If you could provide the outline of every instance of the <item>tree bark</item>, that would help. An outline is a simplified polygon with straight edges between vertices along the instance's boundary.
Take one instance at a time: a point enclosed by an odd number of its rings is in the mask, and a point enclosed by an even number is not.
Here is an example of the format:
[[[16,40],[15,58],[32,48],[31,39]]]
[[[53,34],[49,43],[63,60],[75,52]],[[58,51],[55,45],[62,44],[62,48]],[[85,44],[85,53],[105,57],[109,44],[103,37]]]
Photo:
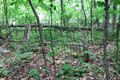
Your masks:
[[[1,5],[2,3],[1,2],[3,1],[0,1],[0,25],[1,23]]]
[[[100,27],[99,19],[97,17],[96,21],[97,23],[97,27]],[[97,8],[96,4],[96,0],[94,0],[94,8]]]
[[[6,17],[6,26],[7,34],[9,29],[8,17],[8,15],[7,11],[8,13],[7,6],[7,0],[3,0],[4,4],[4,9]]]
[[[84,7],[84,0],[81,0],[82,5],[82,9],[84,13],[85,19],[85,26],[87,26],[87,18],[86,13]]]
[[[59,0],[61,1],[61,25],[62,27],[63,15],[63,0]]]
[[[2,1],[0,1],[0,24],[2,24],[1,19],[1,9]],[[1,34],[1,26],[0,28],[0,36]]]
[[[76,30],[80,28],[82,29],[80,30],[91,30],[91,27],[86,27],[74,26],[70,26],[72,27],[68,27],[74,30],[75,29]],[[15,24],[17,25],[12,24],[8,26],[11,27],[17,27],[15,26],[20,27],[25,27],[27,25],[25,24]],[[59,25],[52,25],[53,28],[62,29],[62,30],[66,30],[68,28],[64,28]],[[48,27],[49,28],[51,26],[46,24],[40,23],[42,26],[43,27]],[[34,26],[38,27],[38,25],[33,24],[29,24],[32,26],[30,27],[36,27]],[[94,28],[98,30],[103,30],[103,28],[98,27]],[[4,26],[6,25],[0,25],[0,27]]]
[[[63,23],[63,0],[60,0],[61,4],[61,28],[63,26],[62,21]],[[60,30],[61,36],[62,38],[62,29]]]
[[[17,14],[16,16],[17,12],[17,5],[15,3],[15,10],[16,8],[15,13],[15,25],[17,22]],[[18,33],[17,26],[15,27],[16,31],[16,36],[18,36]],[[16,0],[16,1],[17,1],[18,0]]]
[[[51,17],[51,27],[50,32],[51,40],[51,44],[52,54],[54,54],[53,44],[52,31],[52,6],[51,9],[51,13],[50,11]],[[56,68],[55,61],[55,57],[53,55],[52,60],[53,58],[54,71],[55,69],[54,73],[55,71],[54,76],[54,80],[58,80],[56,78]],[[52,4],[52,3],[51,2],[51,4]]]
[[[66,21],[66,17],[64,16],[63,16],[65,12],[66,12],[64,7],[63,0],[60,0],[61,4],[61,19],[63,22],[65,27],[67,25]],[[61,23],[62,23],[62,22],[61,21]]]
[[[84,0],[81,0],[82,5],[82,9],[84,13],[85,19],[85,26],[87,26],[89,28],[87,25],[87,18],[86,13],[84,7]],[[87,34],[88,40],[89,38],[89,32],[87,28]],[[89,40],[88,41],[89,44]]]
[[[119,17],[119,21],[117,25],[117,42],[116,43],[117,47],[116,60],[116,65],[118,61],[118,56],[119,50],[118,42],[119,40],[118,41],[119,37],[120,23],[120,14]]]
[[[32,4],[31,0],[29,0],[29,3],[33,11],[35,16],[36,16],[38,25],[39,31],[40,36],[42,45],[42,52],[44,59],[45,63],[45,67],[47,70],[47,63],[45,51],[44,38],[43,33],[43,29],[41,24],[40,23],[39,16],[38,16],[34,7]]]
[[[90,8],[91,18],[91,38],[92,40],[90,41],[94,41],[94,36],[93,23],[93,12],[92,11],[93,7],[91,6]],[[91,0],[91,5],[92,5],[93,1]]]
[[[107,30],[109,21],[109,15],[108,11],[109,9],[108,0],[105,0],[105,5],[106,3],[105,8],[105,21],[104,34],[104,45],[103,43],[104,47],[104,62],[105,66],[106,78],[108,80],[110,80],[109,71],[108,63],[107,56],[107,48],[106,50],[107,44],[107,34],[108,28]]]
[[[111,30],[114,30],[115,29],[116,21],[116,15],[115,13],[112,17],[112,25]],[[113,10],[117,11],[115,10],[117,10],[117,5],[114,5],[113,3]]]

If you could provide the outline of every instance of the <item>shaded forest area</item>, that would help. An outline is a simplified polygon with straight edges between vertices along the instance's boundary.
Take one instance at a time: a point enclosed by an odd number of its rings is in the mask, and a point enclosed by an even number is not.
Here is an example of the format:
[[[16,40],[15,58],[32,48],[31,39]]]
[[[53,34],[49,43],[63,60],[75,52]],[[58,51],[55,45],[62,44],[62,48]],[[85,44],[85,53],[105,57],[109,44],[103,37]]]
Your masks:
[[[120,0],[1,0],[0,3],[0,80],[120,80],[120,48],[119,50],[120,42],[119,32],[120,28]]]

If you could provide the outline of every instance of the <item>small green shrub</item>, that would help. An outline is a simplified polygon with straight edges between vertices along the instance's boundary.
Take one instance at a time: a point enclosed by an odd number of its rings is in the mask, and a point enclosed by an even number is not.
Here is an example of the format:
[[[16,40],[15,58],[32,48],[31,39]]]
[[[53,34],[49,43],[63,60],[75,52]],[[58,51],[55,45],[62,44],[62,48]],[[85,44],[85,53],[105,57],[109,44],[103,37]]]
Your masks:
[[[28,75],[30,77],[34,77],[36,79],[34,80],[39,80],[39,73],[37,69],[31,69]]]
[[[58,72],[62,75],[71,76],[81,77],[85,76],[84,72],[85,74],[85,68],[81,67],[83,66],[78,66],[72,67],[69,63],[69,62],[66,63],[62,65],[62,70],[61,70]]]
[[[4,68],[0,69],[0,77],[7,76],[9,71],[7,70],[5,69],[7,68]]]
[[[61,74],[65,74],[69,76],[73,76],[73,67],[72,69],[71,65],[67,64],[63,64],[62,69],[62,70],[58,72]]]

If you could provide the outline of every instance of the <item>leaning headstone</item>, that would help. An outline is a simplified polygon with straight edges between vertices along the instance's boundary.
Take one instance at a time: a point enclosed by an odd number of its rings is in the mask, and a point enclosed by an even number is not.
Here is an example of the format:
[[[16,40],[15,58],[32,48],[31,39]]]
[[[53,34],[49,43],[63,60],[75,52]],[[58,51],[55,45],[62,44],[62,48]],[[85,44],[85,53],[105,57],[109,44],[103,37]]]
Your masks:
[[[28,38],[29,40],[29,37],[31,26],[29,23],[28,25],[26,25],[24,33],[23,41],[27,41]]]

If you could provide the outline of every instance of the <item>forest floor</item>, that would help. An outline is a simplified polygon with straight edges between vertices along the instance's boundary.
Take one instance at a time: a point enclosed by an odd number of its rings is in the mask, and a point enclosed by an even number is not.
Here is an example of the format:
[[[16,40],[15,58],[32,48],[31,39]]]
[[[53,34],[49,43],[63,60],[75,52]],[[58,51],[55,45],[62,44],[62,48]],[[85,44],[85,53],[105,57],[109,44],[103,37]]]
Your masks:
[[[90,50],[92,51],[92,54],[90,54],[90,59],[89,63],[83,63],[82,60],[84,60],[84,59],[83,55],[79,55],[75,52],[71,52],[63,50],[59,50],[58,55],[55,56],[56,68],[56,77],[60,79],[58,80],[107,80],[104,78],[106,78],[103,61],[103,55],[104,57],[103,50],[103,45],[93,45],[95,46],[90,46],[89,49]],[[3,74],[0,75],[0,80],[34,80],[53,80],[54,72],[55,74],[54,67],[52,60],[53,60],[52,58],[48,56],[48,53],[51,51],[47,48],[46,47],[47,61],[48,70],[47,72],[43,69],[45,68],[44,61],[41,50],[35,51],[28,57],[20,58],[20,60],[17,59],[19,58],[16,53],[15,55],[14,52],[2,53],[2,57],[1,60],[3,63],[0,68],[4,68],[9,71],[7,76],[3,76],[5,75]],[[110,70],[110,74],[111,80],[120,80],[120,74],[115,73],[115,72],[117,68],[115,66],[115,62],[113,58],[115,56],[109,52],[108,53],[108,62]],[[65,71],[67,72],[60,74],[60,71],[64,68],[62,67],[63,65],[65,66],[64,64],[68,64],[72,66],[68,66],[66,65],[66,67],[69,67],[68,70],[71,70],[73,74],[72,76],[68,76],[70,75],[70,72]],[[39,78],[38,79],[33,76],[27,76],[30,74],[30,70],[32,69],[37,69],[39,74],[38,73]],[[113,52],[116,50],[114,44],[110,42],[107,47],[107,50]],[[81,69],[85,69],[80,71],[81,75],[78,75],[74,72],[77,71],[77,68],[73,70],[72,68],[75,68],[75,66],[80,66]],[[73,78],[71,79],[65,78],[67,77],[65,76],[69,77]],[[25,53],[21,52],[19,53],[23,54]],[[67,75],[68,73],[69,75]],[[81,62],[80,60],[81,59]]]

